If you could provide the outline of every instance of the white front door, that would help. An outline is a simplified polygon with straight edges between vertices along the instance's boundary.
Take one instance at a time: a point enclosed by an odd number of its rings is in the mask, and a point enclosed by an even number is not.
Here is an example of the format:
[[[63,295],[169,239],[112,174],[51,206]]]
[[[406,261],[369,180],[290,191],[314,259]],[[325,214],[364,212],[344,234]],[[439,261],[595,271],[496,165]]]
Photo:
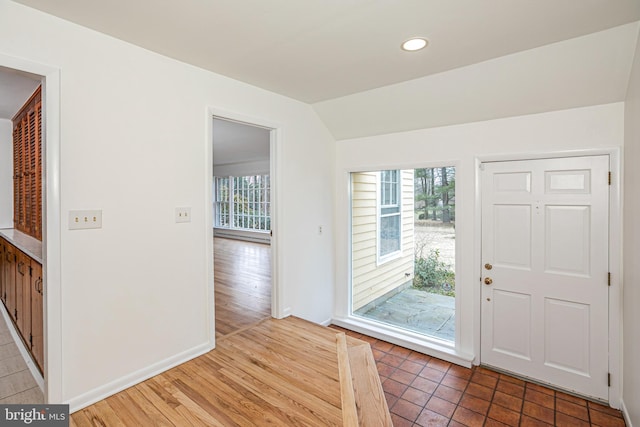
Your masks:
[[[608,401],[608,267],[609,187],[608,183],[609,157],[605,155],[565,158],[484,163],[481,176],[482,192],[481,363],[505,370],[587,396]]]

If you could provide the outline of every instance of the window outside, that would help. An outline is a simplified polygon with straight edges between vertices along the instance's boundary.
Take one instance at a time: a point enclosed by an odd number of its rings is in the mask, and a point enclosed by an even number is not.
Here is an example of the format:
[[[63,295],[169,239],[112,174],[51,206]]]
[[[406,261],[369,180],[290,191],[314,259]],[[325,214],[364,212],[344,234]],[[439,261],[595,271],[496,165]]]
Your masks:
[[[215,227],[257,231],[270,231],[270,175],[253,175],[238,177],[215,177]]]

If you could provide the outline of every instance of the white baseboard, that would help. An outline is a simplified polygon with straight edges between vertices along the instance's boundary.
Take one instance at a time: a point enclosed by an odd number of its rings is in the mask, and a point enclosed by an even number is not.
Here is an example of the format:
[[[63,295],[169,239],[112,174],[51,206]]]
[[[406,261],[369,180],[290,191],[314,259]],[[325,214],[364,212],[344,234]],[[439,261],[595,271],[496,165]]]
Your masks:
[[[620,409],[623,415],[625,423],[626,423],[626,427],[633,427],[628,411],[624,402],[624,399],[621,399],[621,405]]]
[[[330,318],[326,320],[319,323],[323,326],[328,326],[332,323],[332,319]]]
[[[207,342],[188,350],[144,368],[89,391],[81,395],[64,402],[70,405],[70,413],[75,412],[119,392],[148,379],[174,367],[193,359],[212,350],[211,344]]]

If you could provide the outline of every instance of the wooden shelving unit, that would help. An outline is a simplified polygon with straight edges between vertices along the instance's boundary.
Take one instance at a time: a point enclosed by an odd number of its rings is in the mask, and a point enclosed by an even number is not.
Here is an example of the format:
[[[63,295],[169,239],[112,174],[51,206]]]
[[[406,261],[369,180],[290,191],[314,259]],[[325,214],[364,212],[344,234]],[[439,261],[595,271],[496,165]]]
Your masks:
[[[17,114],[13,118],[14,170],[13,180],[14,190],[14,228],[37,239],[42,241],[42,110],[41,87],[38,88]]]

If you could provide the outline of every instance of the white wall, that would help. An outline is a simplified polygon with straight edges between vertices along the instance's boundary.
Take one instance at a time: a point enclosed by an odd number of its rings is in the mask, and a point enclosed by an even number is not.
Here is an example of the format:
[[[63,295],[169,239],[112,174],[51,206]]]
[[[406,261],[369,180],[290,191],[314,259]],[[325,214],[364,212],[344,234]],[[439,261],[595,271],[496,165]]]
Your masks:
[[[5,119],[0,119],[0,228],[13,228],[13,154],[12,131],[12,124],[11,120]]]
[[[207,107],[279,124],[278,177],[280,228],[275,230],[283,267],[279,277],[286,291],[285,308],[295,315],[318,322],[330,319],[333,287],[332,192],[334,145],[329,133],[309,106],[162,56],[6,0],[0,0],[0,53],[60,68],[61,214],[61,336],[49,336],[49,341],[61,341],[62,361],[61,394],[61,401],[72,402],[72,410],[140,378],[149,366],[159,367],[188,357],[207,346],[214,333],[208,329],[208,268],[207,248],[211,246],[211,219],[207,216],[210,175],[206,174],[211,141],[207,141]],[[103,229],[70,232],[64,225],[69,209],[103,209]],[[191,206],[192,223],[174,223],[175,206]],[[325,232],[318,236],[318,225],[323,225]]]
[[[640,364],[640,313],[638,306],[640,299],[640,266],[637,262],[640,258],[640,173],[639,169],[640,159],[640,36],[635,53],[635,59],[632,70],[625,105],[624,208],[624,289],[624,338],[623,365],[624,369],[623,386],[623,401],[633,426],[640,426]]]
[[[479,356],[479,291],[478,286],[479,264],[477,240],[480,232],[476,208],[476,158],[505,155],[514,158],[524,154],[549,153],[623,146],[623,102],[603,105],[444,127],[355,139],[337,141],[336,188],[337,193],[336,218],[336,305],[334,315],[338,318],[345,316],[347,304],[349,232],[348,172],[362,170],[449,165],[456,164],[456,236],[457,264],[456,286],[459,303],[457,314],[460,318],[460,337],[458,351],[461,355]]]

